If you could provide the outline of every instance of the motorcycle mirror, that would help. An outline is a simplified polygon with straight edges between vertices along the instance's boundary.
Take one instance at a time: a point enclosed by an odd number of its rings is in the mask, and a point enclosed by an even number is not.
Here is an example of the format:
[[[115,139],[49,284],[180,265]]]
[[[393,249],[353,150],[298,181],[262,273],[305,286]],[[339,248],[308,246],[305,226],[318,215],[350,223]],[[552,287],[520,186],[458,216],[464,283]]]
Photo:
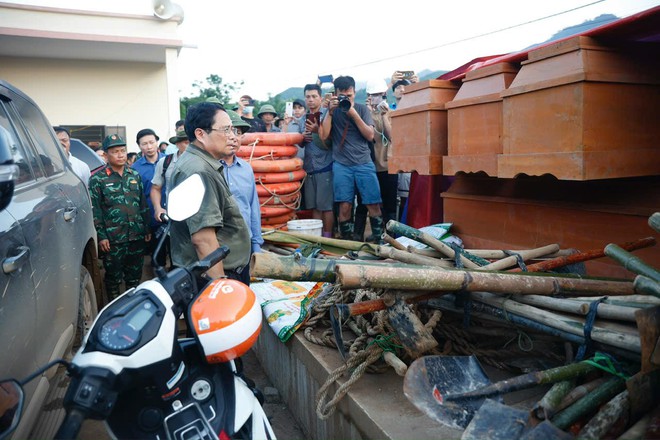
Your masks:
[[[204,197],[205,189],[204,184],[199,174],[193,174],[186,179],[169,192],[167,202],[168,215],[172,220],[179,221],[187,219],[198,212],[201,206]]]
[[[20,420],[23,407],[24,397],[24,392],[20,384],[15,380],[8,380],[0,382],[0,440],[7,438],[16,428]]]

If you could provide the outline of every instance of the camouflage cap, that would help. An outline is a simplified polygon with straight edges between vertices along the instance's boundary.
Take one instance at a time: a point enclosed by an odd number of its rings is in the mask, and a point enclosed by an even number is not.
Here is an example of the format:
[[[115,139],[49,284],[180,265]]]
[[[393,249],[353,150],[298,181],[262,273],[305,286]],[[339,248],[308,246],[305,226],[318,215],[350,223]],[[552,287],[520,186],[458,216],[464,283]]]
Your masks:
[[[270,113],[276,116],[277,116],[277,112],[276,112],[274,107],[273,106],[269,104],[264,104],[260,109],[258,113],[258,116],[260,116],[267,113]]]
[[[169,141],[171,144],[175,144],[182,141],[187,140],[189,139],[185,131],[186,130],[181,130],[177,131],[176,136],[170,138]]]
[[[107,136],[106,136],[102,143],[102,147],[103,151],[107,151],[109,149],[113,147],[122,146],[126,146],[126,142],[118,135],[116,134],[112,134]]]
[[[238,128],[244,133],[248,131],[251,127],[250,124],[249,124],[242,119],[237,112],[230,110],[226,110],[226,111],[229,116],[233,126]]]

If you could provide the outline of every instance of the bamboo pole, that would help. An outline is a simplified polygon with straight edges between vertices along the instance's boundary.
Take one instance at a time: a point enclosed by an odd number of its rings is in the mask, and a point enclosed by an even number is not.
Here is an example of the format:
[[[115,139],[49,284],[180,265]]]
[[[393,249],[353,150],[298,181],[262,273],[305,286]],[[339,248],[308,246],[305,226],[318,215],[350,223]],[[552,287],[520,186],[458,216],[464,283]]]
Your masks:
[[[506,258],[509,256],[502,250],[467,249],[466,248],[465,252],[484,259],[501,259]],[[445,255],[432,248],[423,248],[421,249],[411,245],[406,248],[408,252],[415,253],[435,258],[449,258]],[[561,256],[567,256],[577,252],[572,249],[560,249],[559,251],[549,254],[543,256],[543,258],[553,258]],[[527,249],[522,249],[518,250],[510,250],[509,252],[519,253],[527,251]]]
[[[527,266],[527,271],[532,272],[552,270],[553,269],[577,263],[604,257],[606,253],[602,248],[593,250],[575,253],[567,256],[562,256]],[[628,242],[621,245],[625,250],[635,250],[648,247],[655,245],[656,241],[653,237],[648,237],[631,242]],[[520,267],[511,270],[511,272],[516,272],[521,271]]]
[[[335,282],[335,269],[338,264],[345,265],[359,265],[357,266],[370,265],[378,266],[384,270],[388,267],[394,267],[409,268],[414,266],[398,263],[388,263],[377,261],[354,260],[325,258],[327,259],[307,258],[300,255],[280,256],[269,253],[256,253],[252,255],[250,262],[250,270],[251,276],[292,281],[314,281]]]
[[[396,249],[403,251],[407,250],[405,246],[400,243],[395,239],[386,233],[383,233],[381,237],[384,243],[388,244]]]
[[[425,244],[451,258],[455,258],[455,251],[449,246],[430,235],[419,230],[390,219],[386,226],[387,231],[395,234],[402,235]],[[470,268],[475,268],[480,267],[463,255],[460,255],[460,259],[464,266]]]
[[[586,343],[583,336],[567,332],[533,320],[478,301],[473,301],[471,307],[472,315],[487,320],[503,324],[521,326],[553,336],[558,337],[566,341],[580,345]],[[595,349],[606,351],[618,357],[624,358],[635,362],[639,362],[639,353],[619,348],[596,341],[593,341]],[[465,309],[456,307],[444,297],[436,297],[427,302],[427,306],[463,315]]]
[[[636,274],[645,276],[657,282],[660,282],[660,271],[657,270],[649,265],[639,258],[623,249],[615,244],[608,244],[605,248],[605,254],[620,264],[626,269]]]
[[[577,438],[588,440],[597,440],[604,436],[621,416],[628,413],[629,405],[629,400],[628,391],[626,390],[617,395],[602,407],[599,411],[578,433]]]
[[[590,301],[578,301],[571,299],[557,298],[545,296],[531,295],[517,295],[514,299],[519,302],[530,305],[539,306],[545,308],[586,316],[589,313]],[[617,306],[608,304],[601,303],[597,309],[597,316],[601,318],[621,320],[635,322],[635,313],[637,308]]]
[[[634,295],[618,296],[615,298],[610,298],[606,296],[596,297],[574,297],[569,299],[574,300],[592,301],[596,299],[605,298],[604,302],[608,304],[619,305],[627,307],[633,307],[638,308],[649,307],[655,305],[660,305],[660,298],[659,298],[645,294],[632,294]]]
[[[592,380],[574,388],[565,396],[554,410],[553,414],[548,415],[551,418],[560,411],[570,406],[605,383],[609,378],[609,376],[605,376]]]
[[[660,298],[660,283],[653,280],[643,275],[637,275],[634,280],[633,285],[635,292],[642,294],[651,295]]]
[[[426,257],[421,255],[413,254],[406,251],[402,251],[388,246],[376,246],[376,255],[382,258],[389,258],[409,264],[424,266],[432,266],[436,268],[448,268],[453,267],[453,263],[443,261],[438,259]]]
[[[487,291],[505,294],[535,294],[544,295],[563,294],[569,296],[578,295],[582,296],[591,295],[629,295],[633,293],[632,281],[608,281],[555,276],[538,276],[527,274],[520,274],[458,270],[439,271],[435,269],[415,268],[378,268],[371,266],[358,266],[338,265],[336,269],[338,283],[345,288],[359,288],[363,287],[388,288],[402,290],[446,290]]]
[[[583,376],[596,371],[597,368],[590,364],[583,362],[576,363],[536,372],[525,374],[484,386],[472,391],[447,395],[442,396],[444,401],[454,401],[462,399],[471,399],[487,397],[516,391],[534,386],[558,382]]]
[[[655,231],[660,233],[660,212],[655,212],[657,213],[654,213],[649,217],[648,222],[649,226],[655,230]]]
[[[554,384],[537,404],[531,409],[531,414],[539,420],[546,420],[556,413],[556,409],[559,405],[564,397],[575,387],[575,379],[572,378],[567,380],[561,381]]]
[[[501,307],[509,312],[517,314],[570,333],[580,336],[584,334],[584,326],[582,322],[574,319],[504,298],[485,292],[472,292],[470,295],[472,299],[477,300],[496,307]],[[604,327],[602,322],[598,326],[594,326],[591,332],[591,338],[596,341],[635,352],[641,354],[641,344],[639,335],[610,330]]]
[[[513,251],[521,257],[523,261],[537,258],[545,255],[559,251],[559,244],[553,244],[529,250],[517,251]],[[477,270],[502,270],[518,264],[518,257],[515,255],[511,255],[497,261],[481,267]]]
[[[615,396],[625,389],[625,381],[617,377],[612,377],[602,385],[592,392],[579,400],[571,406],[556,415],[551,421],[558,428],[564,430],[570,426],[577,420],[589,414],[595,409]]]

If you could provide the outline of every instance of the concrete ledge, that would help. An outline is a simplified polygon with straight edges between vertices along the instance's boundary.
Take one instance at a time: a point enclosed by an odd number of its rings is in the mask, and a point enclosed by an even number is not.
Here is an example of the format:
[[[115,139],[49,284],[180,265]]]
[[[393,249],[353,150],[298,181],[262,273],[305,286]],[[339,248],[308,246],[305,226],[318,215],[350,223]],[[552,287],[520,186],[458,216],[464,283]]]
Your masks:
[[[282,344],[264,320],[261,335],[253,348],[264,370],[281,395],[308,438],[317,440],[336,439],[460,439],[461,431],[445,427],[426,416],[414,407],[403,394],[403,378],[390,371],[384,374],[365,374],[339,403],[336,412],[327,420],[320,420],[316,413],[316,394],[331,372],[343,364],[337,350],[319,346],[307,341],[301,331],[297,332],[286,344]],[[332,387],[329,398],[334,394],[336,387]],[[340,384],[348,380],[345,376],[340,379]]]

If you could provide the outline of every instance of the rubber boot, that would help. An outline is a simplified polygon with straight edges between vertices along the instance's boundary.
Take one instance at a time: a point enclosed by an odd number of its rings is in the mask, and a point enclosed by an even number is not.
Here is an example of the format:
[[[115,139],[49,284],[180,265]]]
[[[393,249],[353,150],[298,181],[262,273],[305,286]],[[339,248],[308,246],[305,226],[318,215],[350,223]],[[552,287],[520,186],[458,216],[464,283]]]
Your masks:
[[[352,221],[348,220],[348,221],[339,222],[339,227],[340,237],[341,239],[350,240],[354,240],[354,224]]]
[[[354,240],[362,242],[364,241],[364,234],[366,226],[367,218],[367,212],[368,214],[367,208],[363,205],[358,205],[355,212]]]
[[[374,217],[370,217],[370,222],[372,234],[366,239],[367,242],[380,244],[382,239],[381,238],[383,234],[384,230],[384,220],[382,216],[376,216]]]

